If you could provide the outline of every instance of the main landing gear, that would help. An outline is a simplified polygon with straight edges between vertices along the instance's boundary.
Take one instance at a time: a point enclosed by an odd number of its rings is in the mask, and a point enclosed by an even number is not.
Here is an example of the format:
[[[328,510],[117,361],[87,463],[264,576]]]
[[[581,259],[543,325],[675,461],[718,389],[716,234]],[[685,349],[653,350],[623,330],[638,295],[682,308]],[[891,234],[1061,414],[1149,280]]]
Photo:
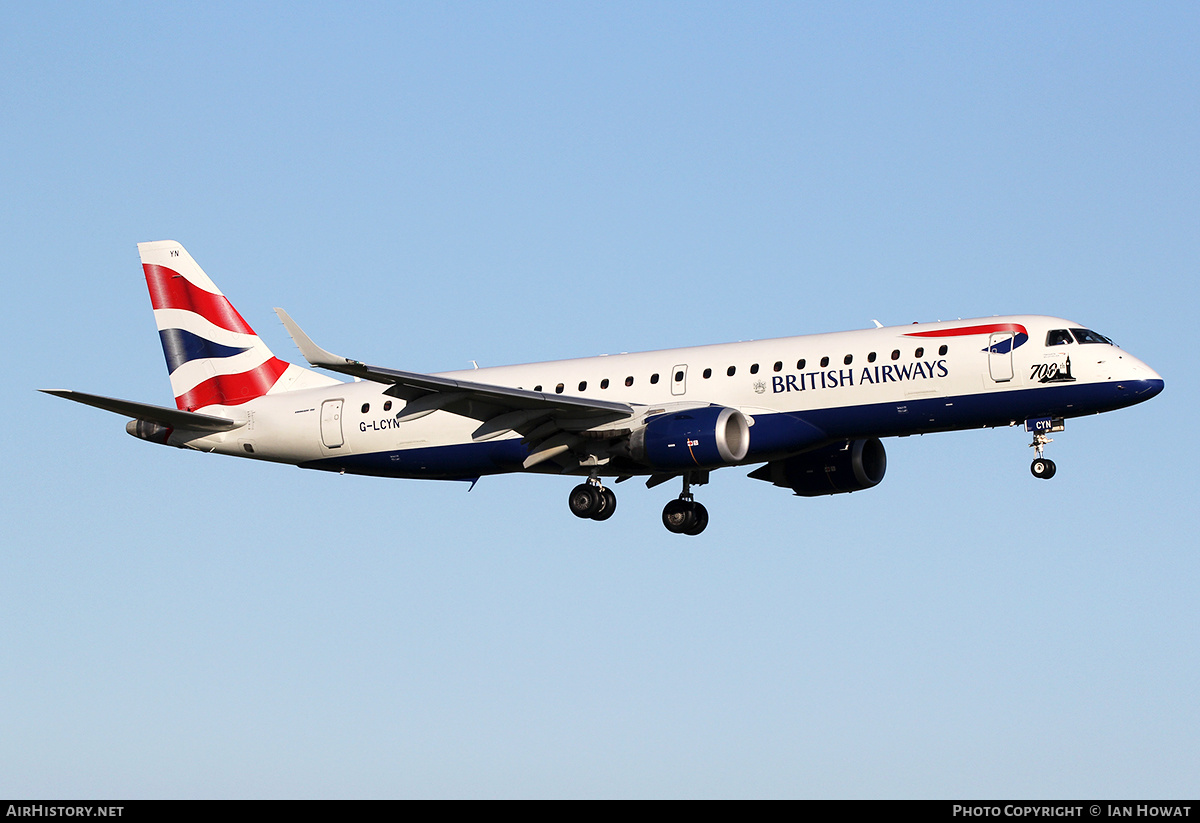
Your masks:
[[[1037,431],[1030,446],[1035,449],[1035,458],[1031,464],[1031,472],[1034,477],[1047,480],[1053,477],[1056,472],[1056,465],[1052,460],[1043,457],[1044,447],[1053,440],[1043,433]]]
[[[690,472],[683,475],[683,488],[679,497],[667,503],[662,514],[663,525],[671,532],[677,534],[698,535],[708,526],[709,516],[706,508],[694,500],[690,490],[692,484],[700,485],[707,482],[707,472]],[[598,477],[592,477],[572,489],[568,501],[571,512],[579,518],[600,521],[608,520],[615,512],[617,503],[615,493],[602,485]]]
[[[602,486],[598,478],[589,478],[588,481],[575,487],[569,497],[569,506],[572,513],[581,518],[602,521],[609,519],[615,512],[617,503],[615,494],[612,490]]]
[[[683,489],[678,499],[668,502],[664,508],[662,515],[663,525],[672,533],[692,535],[697,535],[704,531],[708,524],[709,518],[707,510],[703,505],[695,501],[690,491],[691,477],[685,473],[683,477]]]

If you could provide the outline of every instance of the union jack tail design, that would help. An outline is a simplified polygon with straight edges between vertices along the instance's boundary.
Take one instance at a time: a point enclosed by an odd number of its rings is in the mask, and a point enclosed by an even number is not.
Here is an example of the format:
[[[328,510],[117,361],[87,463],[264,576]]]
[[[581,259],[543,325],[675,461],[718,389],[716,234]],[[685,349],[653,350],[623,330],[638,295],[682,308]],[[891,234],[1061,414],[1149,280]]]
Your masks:
[[[337,381],[277,359],[184,248],[174,240],[137,244],[178,409],[192,411],[212,406],[236,406],[270,393]]]

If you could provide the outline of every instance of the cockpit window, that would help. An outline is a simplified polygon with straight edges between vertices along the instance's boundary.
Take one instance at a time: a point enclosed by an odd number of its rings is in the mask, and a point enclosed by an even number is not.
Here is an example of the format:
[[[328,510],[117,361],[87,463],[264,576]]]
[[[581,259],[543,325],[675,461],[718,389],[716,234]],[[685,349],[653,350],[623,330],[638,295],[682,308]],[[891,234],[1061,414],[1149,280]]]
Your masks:
[[[1076,340],[1081,344],[1098,343],[1113,345],[1112,341],[1106,337],[1088,329],[1075,328],[1070,330],[1074,335]]]
[[[1070,332],[1065,329],[1058,329],[1048,332],[1046,343],[1047,346],[1054,346],[1072,343],[1073,341]]]

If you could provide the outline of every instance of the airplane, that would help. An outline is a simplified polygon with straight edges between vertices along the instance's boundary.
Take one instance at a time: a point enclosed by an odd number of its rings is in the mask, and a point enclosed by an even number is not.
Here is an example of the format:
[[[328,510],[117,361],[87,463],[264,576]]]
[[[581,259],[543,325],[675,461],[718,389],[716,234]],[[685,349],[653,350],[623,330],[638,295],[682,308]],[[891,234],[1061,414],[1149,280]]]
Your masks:
[[[576,517],[603,522],[616,512],[616,495],[606,481],[645,477],[648,488],[677,479],[683,490],[663,508],[662,521],[671,533],[699,535],[709,523],[707,510],[691,493],[719,468],[756,465],[750,476],[805,497],[854,492],[878,485],[888,462],[881,438],[1022,424],[1033,437],[1032,475],[1050,480],[1057,468],[1043,451],[1068,418],[1105,412],[1144,402],[1163,391],[1164,381],[1155,371],[1094,330],[1061,318],[1027,315],[982,318],[850,331],[429,374],[383,368],[333,354],[315,344],[282,308],[275,310],[309,366],[357,378],[352,383],[276,358],[179,242],[162,241],[137,244],[177,407],[173,408],[66,390],[41,391],[129,417],[127,432],[149,442],[334,472],[385,477],[477,481],[486,475],[533,471],[586,478],[569,492],[569,509]]]

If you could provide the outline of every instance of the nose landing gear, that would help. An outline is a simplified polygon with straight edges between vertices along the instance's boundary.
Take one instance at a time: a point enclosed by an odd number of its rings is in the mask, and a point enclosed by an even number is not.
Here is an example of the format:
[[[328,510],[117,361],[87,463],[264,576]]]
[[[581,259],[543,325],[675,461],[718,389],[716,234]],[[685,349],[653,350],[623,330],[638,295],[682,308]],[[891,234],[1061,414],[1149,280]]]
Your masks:
[[[1053,477],[1056,472],[1056,467],[1054,462],[1043,456],[1045,446],[1053,440],[1046,433],[1064,430],[1065,426],[1063,419],[1044,418],[1044,419],[1026,421],[1027,431],[1033,432],[1033,441],[1029,446],[1035,449],[1035,458],[1032,462],[1030,469],[1034,477],[1047,480]]]
[[[1035,477],[1048,480],[1053,477],[1056,472],[1056,464],[1051,460],[1043,458],[1036,458],[1031,464],[1031,472]]]

